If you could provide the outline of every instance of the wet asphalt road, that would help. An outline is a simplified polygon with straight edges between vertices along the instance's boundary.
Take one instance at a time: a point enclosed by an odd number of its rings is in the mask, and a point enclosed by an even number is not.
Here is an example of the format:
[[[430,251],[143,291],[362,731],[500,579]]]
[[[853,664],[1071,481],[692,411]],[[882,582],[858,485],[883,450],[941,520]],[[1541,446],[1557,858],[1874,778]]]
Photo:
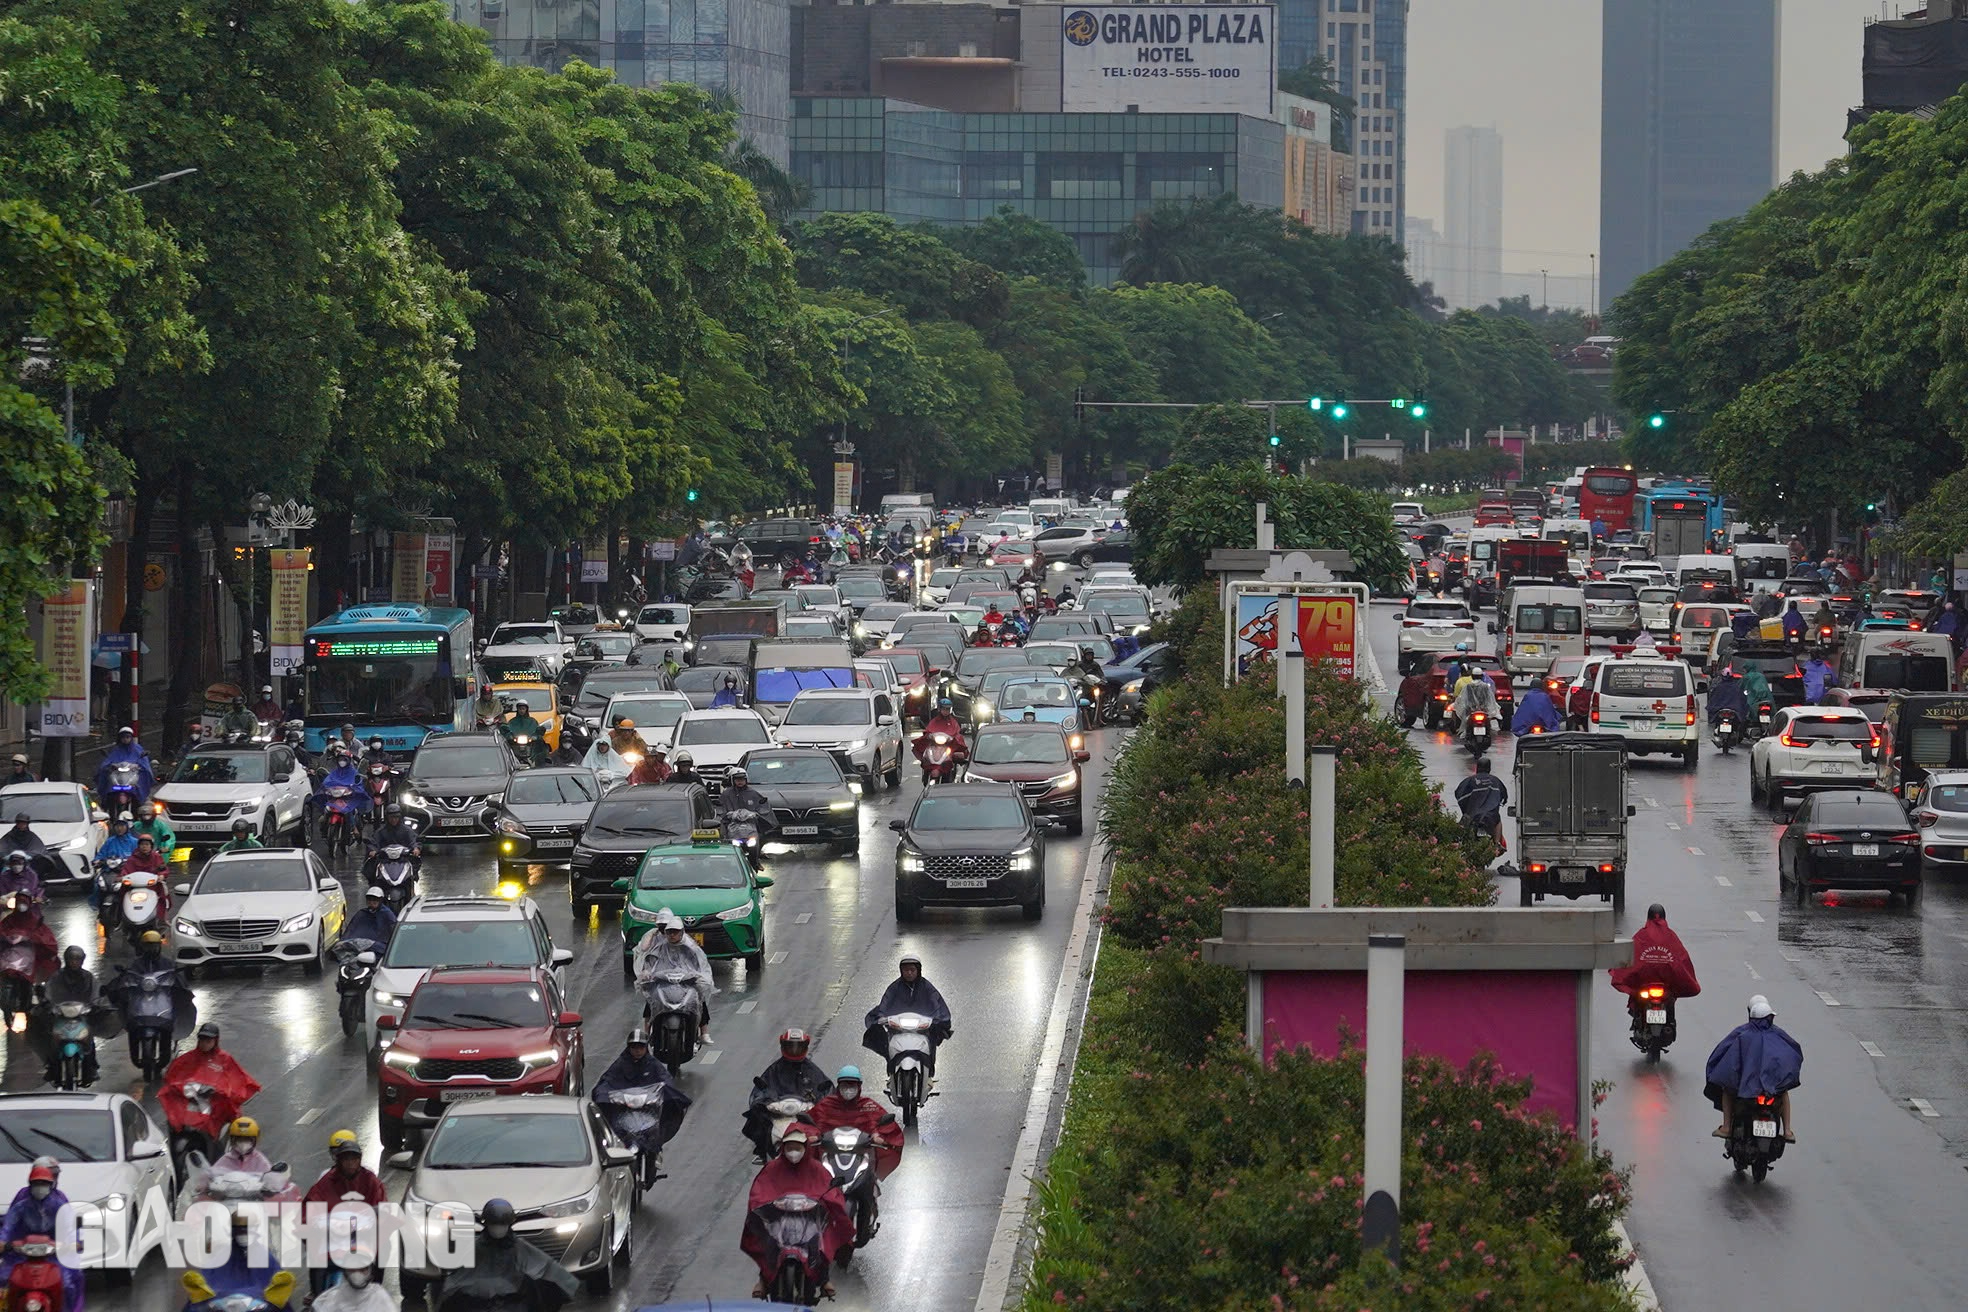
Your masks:
[[[1096,799],[1124,730],[1089,734],[1087,837],[1050,836],[1046,855],[1048,913],[1040,924],[1025,924],[1015,909],[933,911],[904,930],[893,919],[891,819],[905,817],[921,787],[906,770],[902,789],[865,798],[860,859],[775,854],[768,868],[778,882],[765,896],[769,963],[756,973],[738,962],[714,964],[713,1045],[680,1078],[695,1104],[665,1156],[668,1173],[642,1200],[633,1266],[610,1296],[576,1298],[580,1312],[613,1312],[676,1298],[745,1298],[757,1273],[737,1247],[753,1165],[739,1126],[753,1075],[777,1056],[776,1035],[793,1024],[815,1033],[814,1057],[829,1073],[850,1062],[869,1072],[869,1093],[880,1096],[880,1061],[860,1047],[861,1019],[895,973],[900,954],[915,951],[954,1009],[957,1033],[941,1052],[938,1087],[885,1190],[880,1236],[835,1278],[842,1309],[967,1310],[974,1305],[1021,1129],[1087,867]],[[362,1134],[376,1163],[375,1082],[365,1069],[360,1036],[341,1037],[332,975],[311,980],[289,967],[264,971],[246,968],[196,982],[201,1015],[225,1026],[225,1044],[266,1087],[247,1109],[267,1127],[262,1147],[307,1184],[325,1167],[326,1136],[344,1125]],[[558,945],[573,948],[568,993],[584,1017],[590,1087],[617,1052],[640,1008],[621,983],[618,930],[612,914],[571,922],[563,874],[540,872],[536,890]],[[485,893],[495,882],[490,846],[446,843],[425,863],[426,890],[434,894]],[[91,1309],[174,1308],[183,1302],[172,1275],[153,1260],[130,1295],[91,1281]],[[50,906],[60,941],[84,943],[101,975],[94,918],[83,901],[65,897]],[[25,1091],[40,1087],[40,1067],[17,1036],[0,1048],[0,1090]],[[102,1046],[103,1088],[145,1093],[117,1040]],[[357,892],[358,859],[336,863],[351,897]],[[391,1197],[399,1197],[407,1176],[385,1170]],[[119,941],[109,949],[112,963],[128,953]]]
[[[1704,993],[1678,1004],[1678,1041],[1655,1067],[1629,1044],[1624,998],[1602,980],[1592,1015],[1592,1072],[1613,1086],[1596,1119],[1601,1142],[1632,1172],[1633,1205],[1627,1226],[1665,1309],[1961,1307],[1968,1263],[1958,1224],[1968,1213],[1968,1017],[1968,882],[1929,871],[1922,901],[1912,910],[1878,896],[1836,894],[1799,909],[1779,898],[1775,853],[1781,823],[1748,799],[1748,748],[1723,756],[1706,742],[1695,774],[1670,757],[1633,758],[1628,899],[1619,929],[1630,935],[1658,900],[1693,957]],[[1804,1049],[1803,1085],[1792,1097],[1799,1138],[1760,1186],[1734,1174],[1712,1132],[1721,1117],[1702,1095],[1707,1052],[1743,1016],[1748,997],[1762,992]],[[1451,788],[1470,768],[1447,734],[1409,731],[1431,775]],[[1396,607],[1373,607],[1371,645],[1385,675],[1394,677]],[[1493,768],[1508,781],[1514,741],[1506,737],[1492,754]],[[1516,905],[1516,880],[1501,877],[1500,902]]]

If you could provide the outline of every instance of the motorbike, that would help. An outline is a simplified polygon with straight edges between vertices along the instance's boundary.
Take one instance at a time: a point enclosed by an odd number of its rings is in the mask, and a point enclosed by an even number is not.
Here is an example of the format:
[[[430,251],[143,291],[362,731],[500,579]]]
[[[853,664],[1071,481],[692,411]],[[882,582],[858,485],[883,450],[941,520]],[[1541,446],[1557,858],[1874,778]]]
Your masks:
[[[922,745],[920,753],[922,780],[925,787],[952,781],[961,762],[962,752],[950,735],[942,733],[929,735],[929,742]]]
[[[723,827],[726,840],[757,864],[763,862],[764,828],[763,818],[758,812],[743,808],[734,808],[723,815]]]
[[[53,1059],[56,1089],[72,1092],[82,1087],[85,1064],[95,1045],[91,1024],[92,1004],[79,1001],[64,1001],[48,1005],[50,1053]]]
[[[63,1268],[56,1257],[57,1245],[52,1237],[32,1234],[14,1242],[13,1250],[19,1259],[9,1274],[4,1291],[0,1291],[0,1306],[11,1312],[73,1312],[65,1303],[66,1291]]]
[[[915,1127],[919,1109],[933,1093],[930,1088],[929,1063],[932,1045],[929,1033],[933,1023],[929,1016],[916,1013],[901,1013],[883,1019],[882,1024],[888,1035],[888,1098],[900,1109],[904,1127]]]
[[[374,862],[373,879],[384,891],[384,903],[399,914],[415,892],[418,870],[416,860],[411,848],[402,844],[393,843],[381,847]]]
[[[395,769],[386,763],[378,761],[370,765],[365,772],[364,790],[370,800],[370,812],[377,825],[382,825],[386,807],[394,798],[399,775]]]
[[[194,1202],[214,1202],[233,1213],[259,1205],[300,1201],[304,1192],[293,1182],[288,1164],[277,1161],[266,1173],[229,1169],[223,1160],[209,1161],[201,1152],[193,1151],[187,1156],[186,1165]]]
[[[143,800],[142,773],[136,762],[126,760],[118,762],[108,767],[105,790],[102,798],[103,808],[110,816],[135,815]]]
[[[825,1132],[821,1138],[821,1154],[846,1202],[855,1233],[854,1249],[865,1247],[879,1230],[879,1188],[874,1161],[874,1141],[867,1132],[848,1126],[838,1126]],[[843,1266],[848,1265],[852,1250],[843,1250],[838,1257]]]
[[[770,1120],[769,1142],[775,1155],[779,1144],[787,1128],[796,1121],[808,1119],[814,1103],[807,1100],[790,1096],[773,1100],[765,1104]]]
[[[4,1019],[7,1029],[11,1031],[16,1016],[25,1015],[33,1005],[36,987],[35,978],[39,948],[32,938],[11,935],[0,940],[0,1019]]]
[[[1758,1095],[1753,1098],[1736,1098],[1729,1136],[1725,1142],[1725,1153],[1738,1174],[1748,1170],[1755,1181],[1762,1182],[1770,1168],[1783,1154],[1786,1145],[1778,1118],[1779,1097],[1771,1095]]]
[[[645,1023],[652,1036],[652,1046],[657,1056],[674,1071],[693,1058],[700,1044],[700,998],[689,974],[670,970],[646,983]]]
[[[367,939],[341,939],[328,950],[337,966],[336,983],[340,1023],[344,1036],[353,1035],[363,1024],[365,996],[377,966],[382,945]]]
[[[661,1113],[666,1090],[660,1083],[631,1088],[610,1090],[596,1099],[612,1128],[637,1151],[636,1183],[638,1196],[664,1176],[662,1169],[662,1134]]]
[[[1774,708],[1772,703],[1760,703],[1756,709],[1756,720],[1754,728],[1754,736],[1758,738],[1766,736],[1772,726],[1774,717]]]
[[[123,873],[117,883],[117,919],[128,941],[134,945],[144,933],[164,924],[168,916],[170,902],[164,878],[150,871],[137,870]]]
[[[124,1028],[129,1032],[132,1057],[146,1081],[156,1082],[174,1055],[177,1038],[195,1023],[195,1007],[189,990],[174,978],[174,970],[166,965],[147,972],[125,965],[104,992],[106,997],[121,1010]]]
[[[1712,728],[1712,739],[1716,747],[1725,755],[1730,754],[1740,737],[1740,718],[1734,710],[1725,710],[1719,713]]]
[[[1462,734],[1464,744],[1473,755],[1480,756],[1490,748],[1493,736],[1493,731],[1488,713],[1483,711],[1472,711]]]
[[[770,1245],[767,1295],[771,1301],[799,1306],[816,1306],[822,1297],[823,1279],[816,1256],[827,1224],[827,1213],[819,1201],[805,1195],[787,1195],[752,1211],[748,1222],[760,1230]]]
[[[359,812],[355,801],[356,789],[337,785],[324,789],[327,801],[322,821],[325,844],[331,855],[346,855],[359,824]]]
[[[548,763],[548,750],[544,741],[528,734],[513,734],[509,740],[515,753],[524,767],[537,767]]]
[[[170,1132],[170,1150],[177,1178],[182,1186],[194,1162],[204,1162],[216,1155],[224,1135],[224,1128],[238,1113],[239,1104],[230,1096],[206,1084],[191,1081],[179,1086],[167,1085],[159,1090],[158,1098]]]
[[[1642,987],[1628,999],[1631,1022],[1630,1038],[1636,1048],[1645,1053],[1649,1062],[1657,1062],[1662,1052],[1671,1045],[1676,1036],[1676,1027],[1664,986],[1656,984]]]
[[[124,857],[99,858],[94,864],[93,900],[96,904],[99,922],[105,931],[115,930],[121,923],[120,881]]]

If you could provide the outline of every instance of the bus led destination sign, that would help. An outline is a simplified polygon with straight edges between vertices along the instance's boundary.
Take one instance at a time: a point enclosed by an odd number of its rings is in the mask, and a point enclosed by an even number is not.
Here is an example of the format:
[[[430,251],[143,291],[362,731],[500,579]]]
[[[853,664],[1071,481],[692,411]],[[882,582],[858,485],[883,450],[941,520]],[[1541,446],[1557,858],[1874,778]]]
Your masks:
[[[394,657],[409,656],[435,656],[439,650],[439,638],[429,638],[317,639],[313,642],[312,656],[317,659]]]

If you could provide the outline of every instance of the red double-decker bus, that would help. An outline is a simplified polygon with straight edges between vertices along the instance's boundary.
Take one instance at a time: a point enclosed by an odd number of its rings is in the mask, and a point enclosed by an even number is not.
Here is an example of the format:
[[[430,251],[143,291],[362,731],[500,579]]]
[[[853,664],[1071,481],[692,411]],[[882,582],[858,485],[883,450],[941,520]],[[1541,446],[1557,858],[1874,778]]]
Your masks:
[[[1631,471],[1616,467],[1592,467],[1583,472],[1579,493],[1579,517],[1589,523],[1602,521],[1609,533],[1635,528],[1635,499],[1638,488],[1638,479]]]

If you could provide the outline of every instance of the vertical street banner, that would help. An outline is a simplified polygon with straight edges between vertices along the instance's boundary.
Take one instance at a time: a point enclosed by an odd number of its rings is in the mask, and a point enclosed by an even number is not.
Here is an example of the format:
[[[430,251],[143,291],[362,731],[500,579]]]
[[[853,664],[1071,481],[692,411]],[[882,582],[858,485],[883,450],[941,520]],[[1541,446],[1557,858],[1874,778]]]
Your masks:
[[[609,545],[605,540],[595,539],[582,544],[580,554],[579,582],[599,584],[608,582],[609,564]]]
[[[1063,453],[1048,453],[1045,458],[1045,479],[1048,490],[1058,491],[1063,489]]]
[[[855,467],[853,461],[836,461],[833,467],[833,512],[837,517],[852,514],[854,495],[854,475]]]
[[[455,572],[453,556],[454,536],[449,533],[431,533],[425,537],[425,563],[427,595],[431,604],[449,606],[454,604]]]
[[[49,694],[40,709],[40,733],[47,737],[87,735],[89,724],[89,679],[93,646],[94,580],[71,580],[66,587],[43,600],[39,658],[53,678]]]
[[[300,672],[307,622],[307,588],[310,566],[311,549],[279,549],[269,549],[270,570],[269,635],[271,673],[276,676],[294,676]]]
[[[1299,592],[1298,597],[1298,626],[1302,650],[1308,662],[1333,661],[1344,677],[1355,678],[1357,604],[1352,596]],[[1233,654],[1235,676],[1242,678],[1255,663],[1276,661],[1281,651],[1279,625],[1280,595],[1247,592],[1238,594]]]
[[[420,605],[424,602],[426,566],[425,561],[426,539],[422,533],[396,532],[392,563],[391,601],[406,605]]]

